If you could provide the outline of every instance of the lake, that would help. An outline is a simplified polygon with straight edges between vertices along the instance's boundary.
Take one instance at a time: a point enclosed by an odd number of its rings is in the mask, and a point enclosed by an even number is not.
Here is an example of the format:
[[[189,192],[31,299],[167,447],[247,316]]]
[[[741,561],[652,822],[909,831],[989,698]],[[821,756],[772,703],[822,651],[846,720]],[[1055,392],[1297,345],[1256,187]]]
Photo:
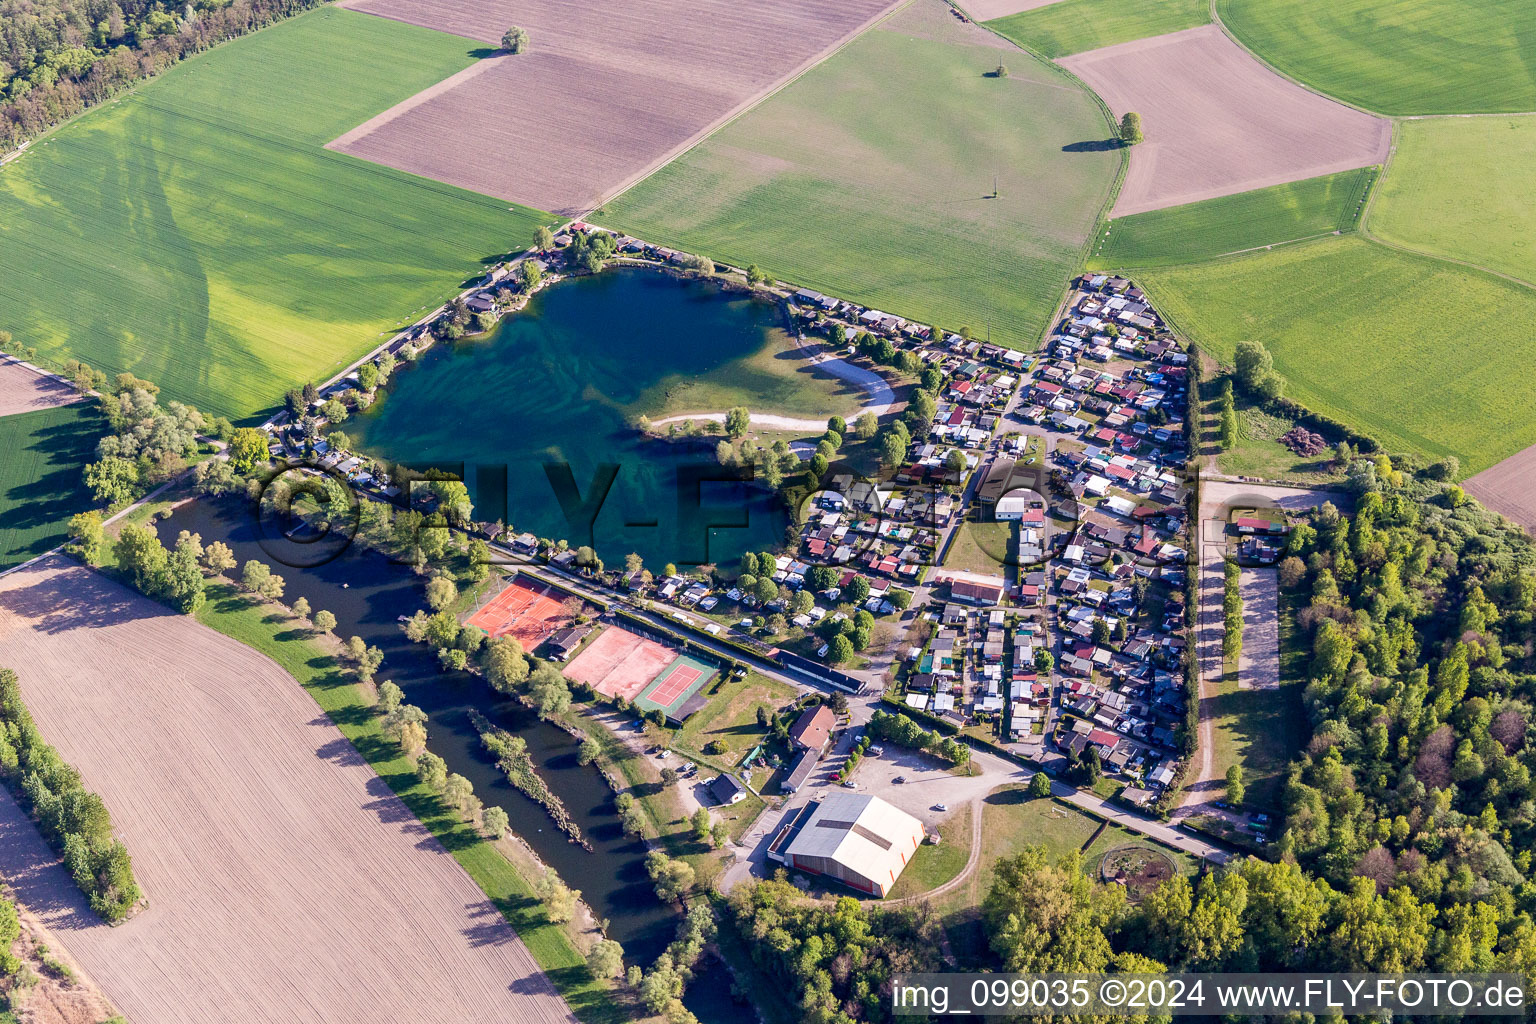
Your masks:
[[[765,374],[750,362],[785,345],[781,314],[774,303],[729,292],[708,281],[684,280],[642,268],[614,268],[597,275],[562,281],[542,291],[486,338],[438,344],[398,372],[378,402],[342,426],[361,449],[380,458],[421,467],[431,465],[462,472],[481,522],[502,519],[518,531],[592,545],[610,566],[633,550],[655,571],[668,561],[680,566],[733,563],[743,551],[769,548],[781,541],[787,517],[771,492],[736,480],[716,463],[712,442],[672,443],[644,439],[632,425],[639,412],[660,409],[679,388],[705,402],[746,386],[768,392],[806,386],[785,373]]]

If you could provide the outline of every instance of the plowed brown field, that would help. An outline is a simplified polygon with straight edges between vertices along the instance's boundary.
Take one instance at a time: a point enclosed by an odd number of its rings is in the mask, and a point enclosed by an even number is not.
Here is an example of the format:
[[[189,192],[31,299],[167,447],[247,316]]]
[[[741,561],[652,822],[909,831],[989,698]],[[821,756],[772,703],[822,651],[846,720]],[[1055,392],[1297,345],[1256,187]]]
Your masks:
[[[163,1024],[310,1022],[314,1024],[573,1022],[574,1018],[497,910],[285,671],[250,649],[59,557],[0,579],[0,662],[19,673],[25,698],[42,732],[104,798],[133,859],[150,906],[118,928],[101,925],[11,800],[0,800],[0,871],[130,1020]]]
[[[453,0],[344,0],[342,6],[479,40],[495,48],[507,26],[518,25],[530,33],[528,53],[488,58],[445,83],[395,107],[333,141],[329,148],[480,192],[568,216],[586,212],[703,136],[715,126],[859,32],[899,0],[777,0],[773,3],[743,3],[738,0],[490,0],[469,5]]]
[[[55,378],[43,375],[5,356],[0,356],[0,416],[32,412],[80,401],[83,396],[71,387]]]
[[[1097,91],[1118,118],[1130,110],[1142,114],[1145,140],[1131,151],[1130,164],[1112,215],[1120,217],[1380,163],[1390,147],[1391,123],[1311,92],[1280,77],[1258,62],[1213,24],[1161,36],[1110,46],[1057,60]]]

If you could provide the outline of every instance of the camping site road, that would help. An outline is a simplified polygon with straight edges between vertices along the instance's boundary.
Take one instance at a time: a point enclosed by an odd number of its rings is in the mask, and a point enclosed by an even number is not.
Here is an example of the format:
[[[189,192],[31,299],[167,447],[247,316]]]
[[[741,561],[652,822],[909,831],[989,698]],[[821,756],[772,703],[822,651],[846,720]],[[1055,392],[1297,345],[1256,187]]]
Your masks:
[[[0,579],[0,649],[6,666],[15,670],[39,730],[104,798],[150,902],[122,926],[108,928],[83,909],[72,883],[41,843],[4,842],[5,866],[21,902],[33,909],[129,1019],[180,1024],[281,1021],[332,1024],[452,1022],[574,1022],[572,1015],[501,915],[451,856],[372,770],[293,678],[265,656],[57,555]],[[27,836],[12,816],[0,816],[0,835]]]

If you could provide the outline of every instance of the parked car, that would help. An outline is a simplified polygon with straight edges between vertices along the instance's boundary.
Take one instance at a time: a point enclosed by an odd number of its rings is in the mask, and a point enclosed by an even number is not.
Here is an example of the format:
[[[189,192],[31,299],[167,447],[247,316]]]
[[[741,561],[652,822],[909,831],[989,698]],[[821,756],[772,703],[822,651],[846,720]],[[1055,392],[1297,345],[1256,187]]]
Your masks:
[[[947,812],[949,809],[947,805],[948,804],[941,803],[934,805],[933,809],[940,812]]]
[[[904,776],[897,776],[891,781],[895,784],[904,784],[906,780]]]

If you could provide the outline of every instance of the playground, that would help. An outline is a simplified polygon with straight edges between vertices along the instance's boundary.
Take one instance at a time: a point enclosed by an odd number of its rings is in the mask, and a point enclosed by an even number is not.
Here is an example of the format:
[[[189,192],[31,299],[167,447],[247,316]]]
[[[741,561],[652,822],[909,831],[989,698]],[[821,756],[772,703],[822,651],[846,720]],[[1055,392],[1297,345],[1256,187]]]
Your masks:
[[[632,701],[678,656],[672,649],[618,626],[608,626],[565,668],[564,673],[571,680],[586,684],[604,696],[619,697]]]
[[[494,597],[473,613],[466,621],[466,625],[479,628],[492,638],[509,635],[517,639],[525,651],[533,651],[556,631],[568,624],[570,616],[564,608],[565,594],[547,585],[531,583],[518,576]]]

